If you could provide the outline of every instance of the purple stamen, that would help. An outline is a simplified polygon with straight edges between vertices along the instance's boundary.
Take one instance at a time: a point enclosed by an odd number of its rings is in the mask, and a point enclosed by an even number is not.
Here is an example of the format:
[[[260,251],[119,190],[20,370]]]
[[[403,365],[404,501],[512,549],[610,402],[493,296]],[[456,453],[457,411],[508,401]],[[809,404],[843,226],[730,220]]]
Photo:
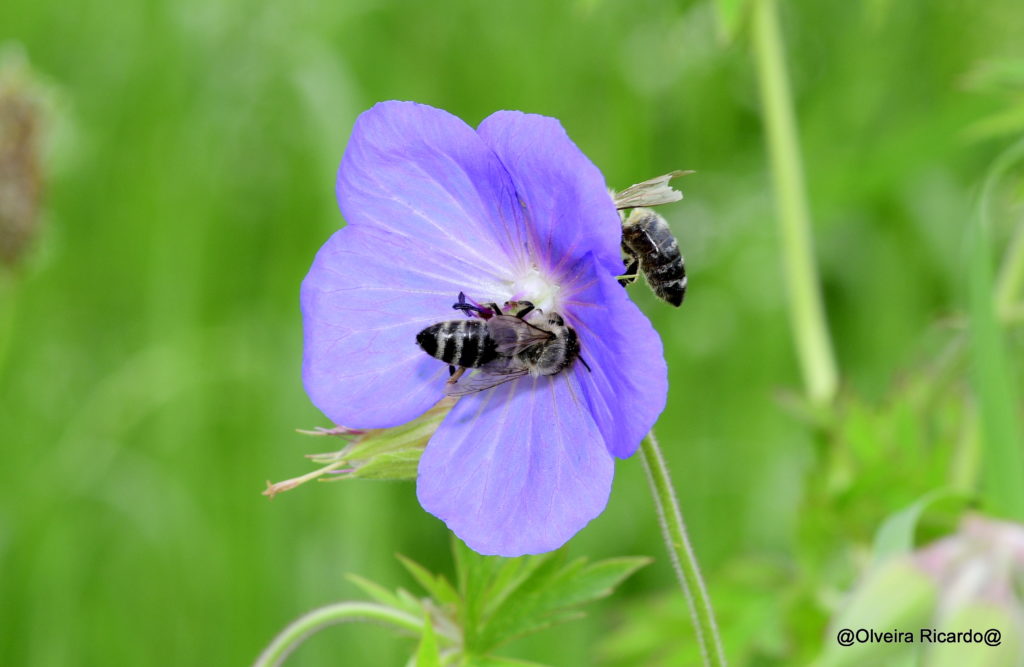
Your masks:
[[[468,300],[473,303],[467,303],[467,298],[464,292],[460,292],[458,298],[458,302],[453,304],[452,308],[463,312],[468,317],[478,316],[483,319],[488,319],[495,314],[492,309],[481,306],[479,303],[471,299]]]

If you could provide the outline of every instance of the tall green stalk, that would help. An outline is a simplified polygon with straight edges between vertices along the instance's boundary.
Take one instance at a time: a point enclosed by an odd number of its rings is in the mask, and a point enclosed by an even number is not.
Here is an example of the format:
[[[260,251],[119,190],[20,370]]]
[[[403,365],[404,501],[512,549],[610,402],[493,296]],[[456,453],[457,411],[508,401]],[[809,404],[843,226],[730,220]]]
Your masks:
[[[1008,249],[1005,252],[995,287],[995,305],[998,316],[1005,321],[1011,319],[1020,305],[1019,301],[1024,291],[1024,218],[1018,222]],[[1001,154],[992,165],[982,185],[980,196],[980,223],[987,231],[993,228],[992,212],[992,202],[997,186],[1011,167],[1024,157],[1024,139],[1017,142]]]
[[[708,593],[700,573],[698,564],[687,534],[683,518],[666,465],[652,430],[641,444],[642,459],[655,503],[667,548],[682,589],[688,603],[698,640],[703,654],[705,665],[719,667],[727,664]]]
[[[982,184],[978,215],[968,235],[969,260],[967,273],[971,376],[979,407],[983,479],[982,498],[989,512],[1020,521],[1024,519],[1024,455],[1020,448],[1024,433],[1018,407],[1020,402],[1012,355],[998,317],[1010,314],[1020,279],[1023,243],[1018,229],[1016,239],[1005,256],[999,282],[995,282],[992,261],[993,201],[998,186],[1008,171],[1024,157],[1024,139],[1002,153],[994,162]]]
[[[791,322],[804,383],[809,397],[817,405],[829,404],[836,392],[838,381],[837,367],[826,323],[813,251],[810,216],[789,82],[784,59],[783,40],[779,26],[775,0],[754,0],[752,32],[777,209]]]

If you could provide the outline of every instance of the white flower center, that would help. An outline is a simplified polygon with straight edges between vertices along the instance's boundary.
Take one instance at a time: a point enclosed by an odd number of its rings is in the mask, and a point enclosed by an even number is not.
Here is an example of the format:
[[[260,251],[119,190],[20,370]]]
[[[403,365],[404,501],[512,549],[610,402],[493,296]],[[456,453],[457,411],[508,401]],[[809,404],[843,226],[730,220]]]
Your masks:
[[[513,284],[513,292],[514,298],[531,301],[535,307],[546,312],[559,311],[559,303],[558,296],[561,286],[552,282],[535,267],[531,267],[527,272],[519,277]]]

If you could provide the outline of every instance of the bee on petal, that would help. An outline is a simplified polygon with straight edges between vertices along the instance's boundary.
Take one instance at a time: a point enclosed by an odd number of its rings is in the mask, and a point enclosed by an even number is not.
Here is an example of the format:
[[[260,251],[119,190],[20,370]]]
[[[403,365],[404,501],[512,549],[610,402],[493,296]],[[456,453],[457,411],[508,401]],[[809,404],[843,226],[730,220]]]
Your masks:
[[[530,374],[537,376],[554,375],[569,367],[577,358],[590,370],[580,355],[579,339],[574,329],[566,325],[561,315],[555,312],[545,314],[528,301],[507,302],[503,309],[492,303],[482,307],[468,303],[462,292],[453,307],[479,319],[451,320],[430,325],[417,334],[417,343],[428,354],[450,365],[450,377],[444,390],[448,396],[458,396],[479,392]],[[478,368],[477,373],[456,385],[465,371]],[[534,323],[525,320],[529,315],[534,315]]]

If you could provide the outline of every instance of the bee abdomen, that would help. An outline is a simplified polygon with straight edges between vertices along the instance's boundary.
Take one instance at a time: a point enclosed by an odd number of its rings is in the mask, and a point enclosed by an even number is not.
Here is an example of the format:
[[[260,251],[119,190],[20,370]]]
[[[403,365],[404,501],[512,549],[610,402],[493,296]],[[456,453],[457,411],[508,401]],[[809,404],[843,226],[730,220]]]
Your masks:
[[[477,368],[497,358],[496,344],[489,334],[485,320],[450,320],[429,326],[418,333],[416,339],[421,348],[430,355],[451,365],[469,368]]]
[[[679,306],[685,296],[686,278],[684,263],[678,244],[667,223],[662,217],[647,209],[634,209],[623,229],[623,244],[627,246],[639,260],[640,268],[656,295],[675,306]]]

